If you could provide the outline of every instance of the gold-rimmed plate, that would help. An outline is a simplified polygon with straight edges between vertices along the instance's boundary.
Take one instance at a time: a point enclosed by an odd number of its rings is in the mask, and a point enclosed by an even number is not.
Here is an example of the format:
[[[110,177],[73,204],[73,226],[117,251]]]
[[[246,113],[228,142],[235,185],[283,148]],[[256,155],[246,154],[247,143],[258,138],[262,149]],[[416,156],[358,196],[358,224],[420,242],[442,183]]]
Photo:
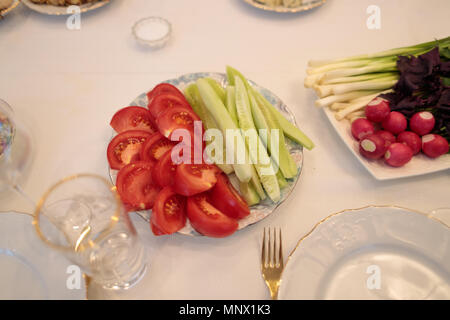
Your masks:
[[[327,0],[303,0],[300,5],[293,6],[289,6],[279,5],[275,6],[267,4],[268,2],[264,0],[244,0],[245,2],[254,7],[267,11],[271,11],[281,13],[295,13],[299,12],[306,11],[322,6]]]
[[[287,138],[286,141],[287,148],[298,168],[297,176],[291,179],[287,179],[287,186],[281,190],[281,199],[275,203],[268,198],[256,205],[250,207],[250,215],[239,221],[239,230],[243,229],[264,219],[275,211],[290,195],[294,189],[300,177],[303,165],[303,147]],[[227,77],[225,73],[206,72],[192,73],[183,75],[176,78],[167,80],[162,82],[170,83],[182,91],[189,85],[201,78],[209,77],[217,81],[224,87],[227,83]],[[282,100],[270,91],[250,81],[250,84],[257,90],[276,108],[285,116],[287,120],[296,125],[296,121],[293,114]],[[147,93],[145,91],[128,105],[135,106],[148,107]],[[186,226],[177,233],[190,236],[202,236],[195,231],[187,220]],[[146,221],[150,221],[151,210],[141,211],[135,212]],[[118,172],[119,171],[110,169],[109,171],[112,182],[115,184]],[[239,190],[239,184],[237,179],[233,173],[229,177],[232,184]],[[113,136],[116,134],[114,131]]]
[[[6,8],[2,9],[0,9],[0,18],[4,17],[5,16],[19,5],[20,1],[18,0],[13,0],[10,6]]]
[[[279,295],[280,299],[362,299],[366,300],[381,299],[450,299],[450,230],[449,226],[427,214],[405,208],[390,206],[370,206],[359,209],[345,210],[331,215],[319,222],[306,236],[302,237],[289,257],[283,274]]]
[[[49,15],[70,15],[75,12],[68,11],[69,6],[58,6],[46,4],[38,4],[34,3],[30,0],[21,0],[28,8],[39,13]],[[80,12],[83,13],[97,9],[104,6],[110,2],[110,0],[100,0],[95,2],[83,4],[79,6],[80,8]]]
[[[28,214],[16,212],[0,212],[0,300],[85,300],[87,296],[86,285],[84,276],[78,267],[69,262],[61,253],[51,249],[38,239],[32,225],[33,216]]]

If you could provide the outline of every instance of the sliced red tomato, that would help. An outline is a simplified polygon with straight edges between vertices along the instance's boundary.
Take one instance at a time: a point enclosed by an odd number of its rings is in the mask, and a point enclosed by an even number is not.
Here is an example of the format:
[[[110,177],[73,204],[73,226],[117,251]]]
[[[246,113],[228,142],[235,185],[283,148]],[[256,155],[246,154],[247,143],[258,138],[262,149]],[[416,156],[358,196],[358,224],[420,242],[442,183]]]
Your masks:
[[[148,106],[148,108],[152,116],[156,119],[161,112],[165,110],[176,106],[180,107],[184,107],[191,110],[191,107],[185,98],[178,95],[166,93],[167,94],[161,94],[154,97],[152,101]]]
[[[217,181],[217,176],[220,172],[220,170],[217,166],[208,164],[185,164],[183,163],[178,165],[175,173],[175,177],[174,190],[178,193],[185,196],[190,196],[204,192],[209,190],[214,187]]]
[[[211,191],[211,201],[214,206],[228,216],[235,219],[242,219],[250,214],[250,209],[245,201],[238,192],[233,186],[226,175],[223,173],[217,176],[217,182],[214,187]]]
[[[129,130],[131,131],[126,131],[119,134],[115,137],[112,140],[109,144],[107,151],[107,156],[109,164],[112,169],[119,170],[126,165],[140,160],[140,153],[142,146],[151,135],[148,131],[136,130]]]
[[[185,99],[184,95],[179,89],[172,85],[168,83],[161,83],[156,86],[149,92],[147,94],[148,101],[148,105],[150,105],[155,97],[164,94],[170,94],[177,95],[182,98]]]
[[[174,182],[176,169],[177,165],[173,164],[172,159],[172,149],[168,150],[157,162],[154,167],[153,172],[153,180],[161,187],[171,186]]]
[[[155,236],[162,236],[167,234],[165,233],[159,229],[159,228],[154,225],[152,221],[150,221],[150,225],[152,232]]]
[[[154,164],[150,162],[141,161],[127,165],[120,170],[116,183],[118,192],[123,202],[139,210],[147,210],[152,208],[160,189],[153,181],[152,176],[152,172]]]
[[[122,109],[117,112],[113,117],[110,123],[111,127],[118,133],[130,130],[140,130],[147,131],[151,133],[157,132],[158,130],[155,124],[149,111],[143,107],[131,106]]]
[[[195,196],[189,197],[187,201],[187,214],[190,222],[194,229],[200,233],[206,236],[219,238],[228,236],[234,233],[238,228],[238,221],[229,217],[212,205],[208,200],[207,195],[203,193]]]
[[[144,144],[141,150],[140,155],[141,160],[148,161],[156,161],[160,159],[167,151],[173,148],[177,143],[169,140],[163,136],[158,132],[152,135]]]
[[[203,132],[203,127],[201,123],[201,120],[195,113],[192,109],[188,109],[180,106],[169,108],[160,113],[160,114],[156,120],[156,124],[158,128],[160,133],[164,136],[170,139],[174,131],[178,129],[184,129],[188,131],[190,135],[191,141],[194,141],[194,125],[195,121],[199,121]]]
[[[151,221],[157,229],[166,234],[172,234],[178,231],[186,225],[186,200],[184,197],[177,194],[173,191],[171,187],[165,187],[159,192],[152,210]]]

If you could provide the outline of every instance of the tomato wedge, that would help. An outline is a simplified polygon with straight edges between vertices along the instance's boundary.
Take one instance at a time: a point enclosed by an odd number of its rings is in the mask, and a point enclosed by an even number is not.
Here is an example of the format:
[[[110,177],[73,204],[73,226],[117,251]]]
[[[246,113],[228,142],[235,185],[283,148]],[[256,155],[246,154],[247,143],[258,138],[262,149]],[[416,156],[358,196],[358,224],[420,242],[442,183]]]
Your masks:
[[[179,89],[172,85],[168,83],[161,83],[156,86],[149,92],[147,94],[148,101],[148,105],[150,105],[155,97],[159,95],[166,94],[170,94],[177,95],[181,98],[185,99],[184,95]]]
[[[166,93],[168,94],[161,94],[154,97],[152,101],[148,106],[148,108],[152,116],[156,119],[161,112],[165,110],[176,106],[183,107],[188,108],[186,109],[191,109],[191,107],[184,97],[180,97],[179,95],[172,94]]]
[[[159,192],[152,210],[151,223],[161,232],[167,234],[172,234],[178,231],[186,225],[186,200],[184,197],[177,194],[173,191],[171,187],[166,187]]]
[[[234,233],[238,228],[238,221],[229,217],[215,207],[209,202],[206,194],[200,194],[187,199],[187,214],[190,222],[194,229],[205,236],[220,238],[228,236]]]
[[[188,131],[190,135],[191,141],[193,141],[194,133],[194,125],[195,121],[199,121],[201,125],[201,120],[195,113],[192,109],[188,109],[184,107],[176,106],[167,109],[160,113],[160,114],[156,120],[156,124],[158,128],[160,133],[164,136],[170,139],[174,131],[178,129],[184,129]],[[203,126],[200,127],[203,128]]]
[[[217,166],[208,164],[186,164],[182,163],[177,166],[175,174],[175,179],[174,190],[178,193],[185,196],[190,196],[204,192],[209,190],[214,187],[217,181],[217,176],[220,172],[220,170]]]
[[[250,209],[245,201],[238,192],[233,186],[226,175],[223,173],[217,176],[217,182],[214,187],[211,191],[211,201],[214,206],[228,216],[235,219],[242,219],[250,214]]]
[[[150,223],[150,227],[152,231],[152,233],[156,236],[162,236],[167,234],[165,233],[155,226],[151,220]]]
[[[148,161],[154,161],[158,160],[169,150],[173,148],[177,143],[169,140],[163,136],[158,132],[153,134],[150,138],[146,140],[141,150],[140,155],[141,160]]]
[[[172,159],[172,149],[168,150],[157,162],[154,167],[152,176],[154,181],[161,187],[171,186],[174,182],[177,165],[173,164]]]
[[[147,210],[152,208],[155,202],[155,200],[160,190],[160,188],[153,183],[152,176],[152,172],[154,164],[150,162],[141,161],[129,164],[120,170],[116,183],[118,192],[123,202],[139,210]]]
[[[149,111],[143,107],[132,106],[126,107],[118,111],[113,117],[110,123],[111,127],[118,133],[130,130],[140,130],[147,131],[151,133],[157,132],[158,130],[155,124]]]
[[[131,130],[120,133],[112,139],[108,146],[107,152],[107,156],[109,164],[112,169],[119,170],[130,163],[135,162],[140,160],[140,153],[142,146],[145,142],[151,135],[148,131],[136,130]]]

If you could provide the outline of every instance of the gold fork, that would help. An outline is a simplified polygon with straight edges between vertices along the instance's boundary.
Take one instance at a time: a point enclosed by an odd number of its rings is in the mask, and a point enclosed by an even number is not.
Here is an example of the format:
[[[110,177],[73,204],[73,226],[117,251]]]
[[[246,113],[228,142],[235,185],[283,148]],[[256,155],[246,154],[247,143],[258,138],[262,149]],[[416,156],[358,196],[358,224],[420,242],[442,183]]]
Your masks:
[[[271,234],[272,234],[270,227],[268,230],[268,239],[266,244],[266,228],[264,228],[262,248],[261,265],[261,271],[264,279],[270,291],[273,300],[278,300],[278,292],[281,281],[281,277],[284,266],[283,257],[282,246],[281,229],[279,229],[279,239],[277,244],[276,230],[274,227],[273,232],[273,242]]]

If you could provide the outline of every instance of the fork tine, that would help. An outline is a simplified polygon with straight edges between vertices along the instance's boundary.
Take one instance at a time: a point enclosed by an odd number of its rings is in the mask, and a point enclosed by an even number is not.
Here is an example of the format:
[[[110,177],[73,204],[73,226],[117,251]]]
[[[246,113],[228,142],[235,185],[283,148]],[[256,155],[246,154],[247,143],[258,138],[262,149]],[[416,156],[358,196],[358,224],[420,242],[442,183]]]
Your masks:
[[[263,268],[266,266],[266,250],[265,246],[266,240],[266,228],[264,228],[263,233],[262,249],[261,264]]]
[[[273,257],[272,248],[271,230],[271,228],[268,228],[268,263],[269,267],[271,267],[273,266],[272,261],[272,255]]]
[[[275,228],[273,228],[273,255],[272,260],[274,268],[275,267],[277,266],[277,229]]]
[[[282,269],[284,266],[283,255],[282,240],[282,236],[281,227],[279,230],[279,264],[281,267]]]

